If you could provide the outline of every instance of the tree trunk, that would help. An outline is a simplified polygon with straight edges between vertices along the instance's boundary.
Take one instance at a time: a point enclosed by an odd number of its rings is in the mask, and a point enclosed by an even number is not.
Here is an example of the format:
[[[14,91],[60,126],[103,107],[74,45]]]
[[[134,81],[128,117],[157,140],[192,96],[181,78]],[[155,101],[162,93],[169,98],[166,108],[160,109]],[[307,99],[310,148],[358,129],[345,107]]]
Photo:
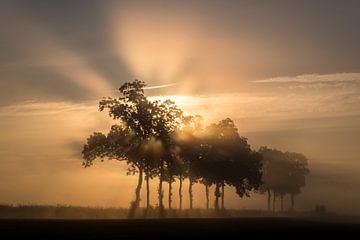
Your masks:
[[[140,204],[140,197],[141,189],[143,178],[143,171],[142,167],[139,167],[138,183],[136,188],[135,195],[135,201],[132,202],[129,211],[128,216],[129,218],[133,218],[135,215],[136,211],[138,208]]]
[[[170,211],[172,208],[172,182],[170,179],[169,183],[169,187],[168,192],[169,190],[168,195],[168,204]]]
[[[294,211],[294,194],[291,194],[291,210]]]
[[[160,175],[158,191],[158,195],[159,207],[160,217],[164,217],[164,213],[163,198],[163,191],[162,187],[163,183],[164,167],[163,165],[164,163],[162,160],[160,167]]]
[[[271,194],[270,190],[266,191],[268,192],[268,211],[271,211]]]
[[[190,203],[189,208],[192,209],[193,207],[193,196],[192,187],[193,183],[190,177],[189,182],[189,205]]]
[[[135,203],[136,201],[136,207],[139,207],[140,201],[140,197],[141,189],[143,178],[143,169],[141,168],[139,168],[138,185],[137,183],[136,192],[136,198]]]
[[[220,189],[220,184],[218,183],[216,183],[215,194],[214,192],[215,197],[214,206],[215,210],[219,210],[219,205]]]
[[[208,184],[205,184],[206,199],[206,209],[209,209],[209,188]]]
[[[273,191],[273,212],[275,212],[275,208],[276,196],[275,191]]]
[[[224,210],[224,200],[225,188],[225,184],[223,181],[221,184],[221,209]]]
[[[179,208],[182,209],[182,175],[180,175],[180,179],[179,182],[180,180],[179,193]]]
[[[281,212],[283,212],[283,200],[284,196],[282,195],[280,196],[281,200]]]
[[[146,176],[146,188],[147,192],[146,190],[147,196],[147,200],[146,209],[149,210],[150,206],[150,193],[149,178],[149,172],[147,169]]]

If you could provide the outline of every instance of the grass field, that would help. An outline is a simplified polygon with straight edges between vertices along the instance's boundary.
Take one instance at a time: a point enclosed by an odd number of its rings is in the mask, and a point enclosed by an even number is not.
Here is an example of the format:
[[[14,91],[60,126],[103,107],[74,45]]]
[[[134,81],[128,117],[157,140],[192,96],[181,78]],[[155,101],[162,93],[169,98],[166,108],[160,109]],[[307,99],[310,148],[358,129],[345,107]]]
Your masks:
[[[360,236],[360,224],[340,223],[307,219],[260,217],[262,218],[204,218],[200,219],[196,218],[159,219],[109,220],[66,220],[26,219],[19,220],[14,219],[0,220],[0,232],[3,239],[110,239],[214,239],[243,239],[249,236],[260,237],[258,236],[284,238],[309,238],[313,234],[329,235],[342,238],[353,236]]]
[[[248,236],[258,236],[282,238],[291,238],[298,237],[307,238],[313,234],[318,234],[344,237],[353,234],[360,236],[360,217],[347,217],[326,213],[304,212],[280,212],[274,213],[257,210],[228,210],[218,213],[211,210],[200,209],[167,211],[164,219],[158,219],[157,209],[150,210],[146,219],[142,218],[144,209],[139,209],[136,219],[126,219],[128,209],[121,208],[105,208],[62,206],[21,206],[1,205],[0,210],[0,239],[12,239],[16,238],[25,239],[190,239],[242,239]]]

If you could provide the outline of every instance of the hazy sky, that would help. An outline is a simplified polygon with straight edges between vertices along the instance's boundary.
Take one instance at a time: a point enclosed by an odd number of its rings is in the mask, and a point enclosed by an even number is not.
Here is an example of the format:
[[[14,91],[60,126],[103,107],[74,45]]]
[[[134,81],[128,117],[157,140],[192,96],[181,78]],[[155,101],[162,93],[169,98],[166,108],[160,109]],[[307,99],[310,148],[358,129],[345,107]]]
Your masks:
[[[116,90],[123,82],[137,78],[146,82],[152,89],[147,90],[148,95],[157,98],[171,97],[188,113],[201,113],[209,123],[229,116],[234,119],[242,135],[248,137],[254,149],[264,145],[285,150],[302,152],[308,156],[311,172],[308,183],[299,199],[301,208],[308,209],[319,203],[327,204],[330,210],[353,213],[355,204],[360,201],[360,193],[356,190],[360,182],[360,153],[358,149],[360,142],[360,13],[360,1],[290,1],[91,1],[32,1],[5,0],[0,3],[0,203],[25,203],[127,206],[133,195],[123,193],[132,190],[136,182],[124,174],[124,166],[115,163],[99,164],[88,170],[81,167],[81,149],[86,137],[94,131],[107,131],[111,124],[106,114],[97,112],[97,101],[103,96],[116,95]],[[236,208],[252,208],[265,207],[265,197],[259,196],[245,200],[238,200],[230,189],[227,205]],[[196,203],[199,207],[203,202],[202,195],[196,194]],[[358,206],[355,213],[360,214]]]

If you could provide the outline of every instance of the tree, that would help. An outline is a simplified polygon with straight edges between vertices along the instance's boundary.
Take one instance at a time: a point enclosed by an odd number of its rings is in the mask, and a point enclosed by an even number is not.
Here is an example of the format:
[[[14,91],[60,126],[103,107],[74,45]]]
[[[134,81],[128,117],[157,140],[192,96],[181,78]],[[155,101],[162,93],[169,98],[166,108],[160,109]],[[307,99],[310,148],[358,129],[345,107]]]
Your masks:
[[[220,185],[224,180],[224,175],[226,171],[224,168],[224,153],[227,154],[222,148],[224,143],[223,134],[219,125],[217,124],[212,124],[206,127],[205,134],[202,140],[203,141],[202,148],[202,156],[199,160],[196,165],[198,171],[202,177],[203,181],[210,185],[215,184],[214,201],[214,206],[215,210],[219,210],[219,198],[221,195],[220,189]]]
[[[144,170],[146,171],[147,193],[147,207],[149,207],[149,179],[156,173],[160,174],[159,195],[159,208],[163,209],[162,198],[162,183],[164,176],[165,160],[170,163],[172,154],[170,150],[172,143],[171,136],[175,130],[178,124],[177,119],[180,118],[182,112],[174,103],[168,100],[164,101],[151,101],[146,98],[144,91],[145,83],[138,80],[124,83],[119,89],[122,96],[118,98],[107,97],[100,101],[99,106],[100,111],[108,109],[110,118],[111,117],[115,120],[120,120],[121,124],[132,133],[136,148],[135,152],[140,154],[135,157],[137,164],[131,164],[132,173],[139,172],[139,179],[135,194],[135,200],[131,206],[130,217],[133,216],[140,203],[140,194],[142,183],[142,178]],[[153,155],[151,148],[152,144],[158,141],[161,143],[161,151],[158,151],[158,155]],[[124,149],[111,149],[109,155],[113,151],[119,152]],[[154,156],[159,157],[158,161],[154,161]]]
[[[106,158],[110,160],[114,159],[120,161],[126,161],[129,167],[127,174],[132,174],[139,173],[138,182],[135,193],[136,193],[136,197],[135,202],[133,202],[129,212],[129,217],[133,217],[137,205],[140,200],[140,192],[142,181],[143,158],[142,143],[128,127],[119,125],[113,125],[107,135],[100,133],[95,133],[88,138],[83,150],[83,165],[86,167],[92,166],[94,160],[98,158],[102,161]]]
[[[196,170],[195,164],[196,164],[201,155],[201,148],[200,135],[203,131],[202,122],[202,118],[199,114],[194,116],[183,116],[182,120],[181,127],[177,132],[175,139],[175,143],[177,147],[177,155],[179,158],[178,170],[178,175],[180,182],[179,194],[180,202],[180,208],[182,208],[182,180],[187,176],[189,180],[189,208],[192,209],[193,205],[193,193],[192,188],[199,178],[199,174]]]
[[[294,196],[300,194],[301,190],[301,188],[306,185],[305,184],[306,175],[308,175],[310,171],[309,172],[308,165],[308,160],[304,155],[300,153],[290,152],[286,152],[285,154],[286,158],[291,162],[290,167],[288,183],[289,183],[289,187],[287,191],[290,194],[291,198],[291,210],[294,210]]]
[[[261,155],[255,151],[253,151],[247,141],[247,138],[240,136],[234,123],[230,118],[223,120],[219,124],[222,130],[224,145],[223,149],[227,148],[226,164],[224,168],[226,172],[222,186],[226,183],[230,186],[234,186],[239,197],[250,197],[250,192],[259,188],[262,183],[261,179],[262,177],[262,168]],[[222,190],[222,209],[224,204],[224,190]]]
[[[262,177],[263,184],[260,189],[260,193],[268,192],[268,210],[272,209],[270,206],[271,192],[273,192],[273,206],[272,208],[275,212],[275,204],[277,196],[283,196],[286,192],[287,184],[286,179],[289,171],[288,167],[288,163],[286,160],[284,153],[276,149],[272,149],[265,147],[260,147],[259,152],[263,158],[263,179]]]
[[[161,217],[164,213],[163,200],[163,193],[162,186],[164,179],[166,182],[166,169],[170,175],[169,182],[170,185],[173,181],[172,171],[172,167],[174,163],[174,159],[176,159],[174,151],[174,136],[179,127],[181,120],[182,116],[182,112],[173,101],[166,100],[162,102],[158,101],[154,101],[154,117],[153,121],[154,131],[154,135],[157,140],[161,141],[164,151],[160,160],[159,179],[158,196],[159,194],[159,207]],[[170,190],[169,195],[169,199],[171,203],[171,186],[169,185]]]
[[[104,108],[109,110],[109,116],[116,120],[119,120],[134,133],[137,142],[148,142],[152,136],[153,132],[153,119],[154,117],[153,112],[155,108],[154,104],[145,97],[144,92],[145,83],[141,81],[135,80],[136,81],[124,83],[119,89],[122,96],[118,98],[107,97],[100,101],[99,106],[99,110],[103,112]],[[144,165],[143,159],[139,159],[140,163],[138,165],[137,169],[139,173],[139,179],[136,191],[136,197],[130,212],[131,217],[133,216],[140,203],[140,194],[142,182],[142,177]]]
[[[155,139],[156,138],[151,138],[148,142],[148,143],[144,145],[144,159],[146,159],[144,162],[145,175],[146,187],[146,208],[145,217],[150,207],[150,184],[149,186],[150,179],[152,179],[157,176],[158,176],[158,169],[160,164],[160,160],[163,154],[164,150],[160,141]]]
[[[255,152],[252,151],[249,144],[247,143],[247,139],[240,136],[234,123],[230,118],[226,118],[218,123],[209,125],[206,130],[206,135],[204,139],[204,157],[201,158],[200,162],[200,166],[201,175],[206,182],[211,184],[215,184],[215,197],[214,206],[217,211],[219,208],[219,199],[221,196],[221,206],[224,210],[224,190],[225,184],[235,187],[237,193],[240,197],[249,196],[249,192],[253,189],[257,189],[261,183],[261,156]]]
[[[283,199],[286,194],[290,194],[292,202],[292,210],[294,205],[294,196],[300,193],[300,188],[305,185],[305,178],[309,171],[307,167],[307,158],[303,154],[297,153],[286,152],[282,152],[276,149],[272,149],[265,147],[261,147],[259,151],[263,158],[263,180],[264,184],[261,186],[260,191],[261,193],[268,192],[268,210],[272,209],[270,206],[271,190],[273,193],[273,206],[272,208],[275,212],[275,200],[277,196],[280,196],[281,202],[281,209],[283,212]]]

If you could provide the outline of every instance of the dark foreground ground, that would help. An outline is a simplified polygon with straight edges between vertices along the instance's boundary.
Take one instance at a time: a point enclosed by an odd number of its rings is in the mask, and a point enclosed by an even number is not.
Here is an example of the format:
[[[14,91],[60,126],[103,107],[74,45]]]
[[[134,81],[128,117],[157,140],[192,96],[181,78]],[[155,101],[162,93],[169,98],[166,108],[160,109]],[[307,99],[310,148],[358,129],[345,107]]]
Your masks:
[[[47,219],[36,220],[26,219],[28,220],[5,219],[0,220],[0,239],[93,239],[191,239],[243,239],[247,237],[263,236],[267,238],[274,237],[283,239],[296,238],[309,238],[314,234],[333,237],[338,237],[338,239],[343,239],[350,236],[354,239],[360,238],[360,224],[356,223],[340,223],[329,221],[323,221],[319,219],[301,219],[277,217],[263,217],[259,218],[219,218],[183,219],[179,218],[175,219],[160,219],[110,220],[45,220]]]

